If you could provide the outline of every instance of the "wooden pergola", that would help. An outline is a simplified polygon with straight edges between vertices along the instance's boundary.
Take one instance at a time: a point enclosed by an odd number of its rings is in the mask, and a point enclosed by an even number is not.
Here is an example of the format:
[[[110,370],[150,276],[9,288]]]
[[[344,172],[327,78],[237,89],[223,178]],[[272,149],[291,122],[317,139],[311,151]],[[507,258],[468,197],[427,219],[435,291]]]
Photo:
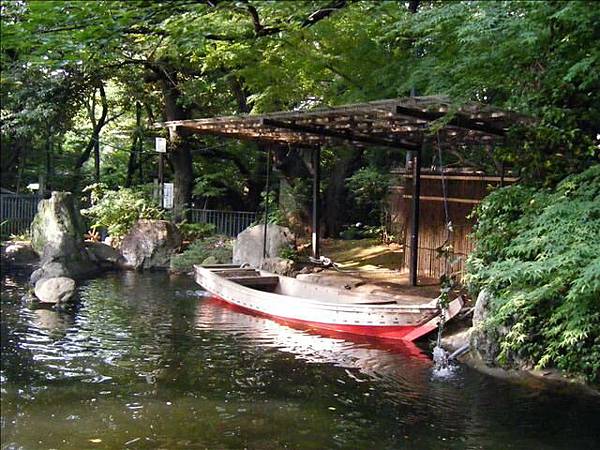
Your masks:
[[[419,219],[421,155],[424,139],[435,130],[439,144],[442,149],[499,143],[503,141],[509,128],[514,125],[530,123],[531,119],[503,110],[478,103],[455,105],[446,97],[438,96],[390,99],[328,108],[280,112],[257,115],[250,114],[164,122],[160,126],[172,128],[182,128],[193,133],[219,136],[243,140],[251,140],[274,146],[282,145],[309,148],[313,150],[313,203],[312,226],[312,251],[315,258],[319,258],[319,216],[320,150],[322,146],[334,146],[344,142],[357,146],[382,146],[403,149],[411,152],[413,176],[413,193],[411,219],[411,249],[410,280],[413,285],[417,285],[417,274]]]

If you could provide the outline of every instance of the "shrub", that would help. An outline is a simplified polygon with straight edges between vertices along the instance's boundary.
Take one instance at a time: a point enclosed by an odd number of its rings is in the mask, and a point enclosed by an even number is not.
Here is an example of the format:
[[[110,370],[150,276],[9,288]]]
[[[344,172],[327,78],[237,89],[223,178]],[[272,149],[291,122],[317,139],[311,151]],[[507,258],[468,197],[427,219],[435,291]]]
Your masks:
[[[345,240],[368,239],[376,238],[381,239],[384,231],[383,227],[377,226],[373,226],[365,225],[361,223],[357,223],[348,226],[338,234],[341,236],[339,237]]]
[[[385,213],[387,196],[391,182],[390,175],[386,173],[380,173],[375,167],[364,167],[355,172],[353,175],[346,179],[346,187],[350,192],[358,208],[362,210],[365,218],[375,224],[382,225]]]
[[[171,259],[171,269],[173,270],[186,272],[192,270],[194,264],[200,264],[209,257],[213,257],[216,263],[223,264],[231,262],[232,258],[233,244],[233,240],[225,236],[217,235],[194,241],[182,254],[174,255]]]
[[[600,241],[600,164],[580,174],[566,178],[554,191],[537,191],[517,186],[500,189],[488,196],[476,210],[478,223],[473,234],[476,242],[476,249],[468,258],[466,280],[471,290],[477,292],[484,287],[495,296],[487,326],[496,327],[503,325],[510,327],[508,334],[500,339],[499,362],[506,363],[511,353],[539,368],[553,366],[575,373],[583,374],[589,381],[600,382],[600,253],[598,245]]]
[[[85,188],[83,192],[90,192],[91,207],[81,211],[84,216],[92,221],[91,227],[94,231],[99,228],[107,229],[109,235],[119,238],[127,234],[136,222],[140,219],[163,219],[164,213],[152,199],[149,193],[142,189],[122,188],[116,191],[105,190],[103,185],[95,184]]]
[[[177,225],[182,235],[183,240],[190,241],[194,241],[200,239],[213,235],[215,233],[216,227],[214,224],[206,223],[188,223],[184,222]]]

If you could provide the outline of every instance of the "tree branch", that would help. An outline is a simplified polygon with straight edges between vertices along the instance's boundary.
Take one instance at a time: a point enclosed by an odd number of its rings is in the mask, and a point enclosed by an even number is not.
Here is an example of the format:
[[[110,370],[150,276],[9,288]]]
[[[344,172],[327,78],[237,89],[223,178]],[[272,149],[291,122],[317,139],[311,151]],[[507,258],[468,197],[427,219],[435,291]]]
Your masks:
[[[304,28],[312,26],[321,20],[327,18],[333,13],[341,9],[347,5],[347,0],[334,0],[322,8],[314,12],[306,19],[302,23],[301,27]]]

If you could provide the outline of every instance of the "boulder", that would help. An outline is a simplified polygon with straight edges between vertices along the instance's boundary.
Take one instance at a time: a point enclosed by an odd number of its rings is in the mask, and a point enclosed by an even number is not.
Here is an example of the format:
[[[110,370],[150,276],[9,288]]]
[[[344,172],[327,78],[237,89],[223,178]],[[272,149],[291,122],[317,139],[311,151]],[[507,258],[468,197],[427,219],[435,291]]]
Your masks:
[[[50,199],[41,200],[38,205],[38,211],[31,224],[32,244],[33,249],[39,254],[42,254],[47,244],[50,243],[57,248],[69,247],[73,244],[81,243],[83,239],[84,228],[82,219],[78,211],[75,206],[73,195],[69,192],[52,192]]]
[[[260,267],[263,262],[263,246],[264,224],[260,224],[255,226],[247,228],[238,235],[233,248],[233,264],[239,264],[247,263],[255,267]],[[295,247],[295,237],[288,228],[273,224],[268,224],[267,229],[267,249],[266,254],[267,258],[280,258],[281,252],[285,249],[290,249]]]
[[[55,262],[51,261],[37,269],[30,275],[30,281],[31,285],[35,286],[39,280],[44,279],[59,277],[69,277],[70,272],[63,264],[59,262]]]
[[[93,261],[105,268],[117,267],[124,262],[124,258],[119,251],[111,246],[101,242],[85,242],[84,244],[90,258]]]
[[[294,261],[278,257],[273,258],[267,258],[264,260],[261,268],[266,271],[277,274],[287,276],[291,276],[296,268]]]
[[[75,278],[85,277],[98,272],[100,268],[90,257],[83,243],[83,222],[79,212],[76,208],[72,194],[68,192],[53,192],[50,199],[40,201],[38,205],[38,211],[32,223],[32,248],[41,255],[40,270],[33,273],[30,282],[35,283],[41,278],[64,276]]]
[[[493,297],[490,292],[484,289],[479,294],[476,301],[473,317],[473,326],[470,337],[470,341],[471,349],[475,355],[488,366],[498,366],[497,359],[501,351],[500,342],[505,335],[510,331],[508,327],[504,326],[497,326],[487,323],[492,307]]]
[[[123,240],[121,246],[121,252],[124,259],[124,267],[134,269],[168,268],[170,263],[171,256],[178,251],[182,243],[182,238],[180,232],[174,224],[168,221],[162,220],[139,220],[134,226],[130,232]]]
[[[55,304],[62,304],[67,302],[73,298],[76,286],[73,279],[66,277],[54,277],[52,278],[45,278],[37,281],[34,292],[36,296],[42,303]]]
[[[15,242],[10,242],[2,251],[3,261],[12,266],[24,266],[34,264],[38,262],[39,258],[38,254],[34,251],[30,242],[20,241]]]

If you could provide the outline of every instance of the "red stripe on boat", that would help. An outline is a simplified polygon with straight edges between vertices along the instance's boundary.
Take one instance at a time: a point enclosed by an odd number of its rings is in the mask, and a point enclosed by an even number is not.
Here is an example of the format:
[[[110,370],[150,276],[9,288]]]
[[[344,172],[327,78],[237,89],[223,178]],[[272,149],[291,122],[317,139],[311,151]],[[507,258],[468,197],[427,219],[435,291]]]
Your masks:
[[[411,326],[382,326],[352,325],[334,324],[308,321],[297,319],[286,318],[266,313],[228,302],[228,301],[217,296],[213,296],[212,298],[232,309],[271,319],[288,326],[298,326],[303,328],[323,330],[334,332],[364,336],[370,336],[375,338],[397,340],[412,341],[425,334],[431,331],[426,324],[419,327]],[[424,326],[427,330],[420,331]],[[406,336],[410,336],[409,340]]]

